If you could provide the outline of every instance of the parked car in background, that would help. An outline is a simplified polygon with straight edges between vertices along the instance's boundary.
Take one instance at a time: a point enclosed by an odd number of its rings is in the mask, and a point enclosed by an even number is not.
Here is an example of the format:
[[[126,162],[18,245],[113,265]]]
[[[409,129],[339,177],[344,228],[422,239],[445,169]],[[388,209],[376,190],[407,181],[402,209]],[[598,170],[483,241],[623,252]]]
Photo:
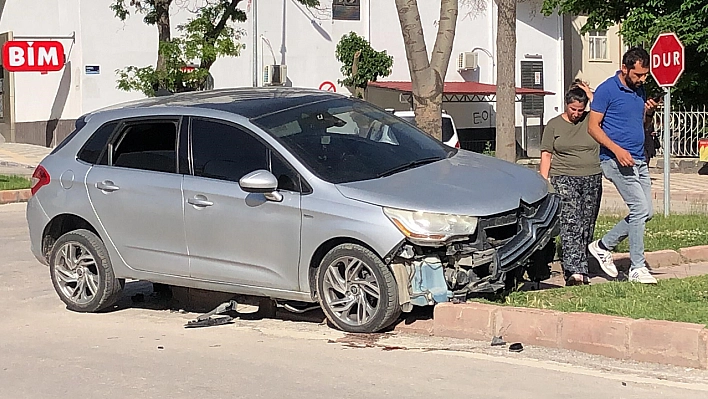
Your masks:
[[[27,213],[32,251],[39,261],[48,265],[55,290],[71,311],[94,312],[111,306],[120,296],[126,278],[287,301],[318,302],[331,322],[343,331],[368,332],[382,330],[415,305],[426,306],[510,287],[525,273],[532,279],[542,276],[552,258],[552,234],[560,201],[537,172],[504,161],[446,146],[398,118],[363,101],[323,91],[286,88],[260,88],[194,92],[130,102],[85,115],[76,122],[76,129],[35,169]]]
[[[458,136],[456,127],[453,118],[448,114],[443,111],[442,116],[442,141],[447,145],[454,148],[460,148],[460,142]],[[414,111],[395,111],[394,115],[399,117],[416,126]]]

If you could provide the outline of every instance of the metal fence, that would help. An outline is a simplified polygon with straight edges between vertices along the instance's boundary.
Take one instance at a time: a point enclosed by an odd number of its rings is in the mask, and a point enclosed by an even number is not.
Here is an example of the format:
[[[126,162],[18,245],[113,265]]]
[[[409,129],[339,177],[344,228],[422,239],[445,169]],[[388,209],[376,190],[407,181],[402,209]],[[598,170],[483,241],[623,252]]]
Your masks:
[[[708,138],[708,108],[704,107],[700,108],[675,108],[670,114],[671,149],[669,154],[673,157],[699,157],[698,140],[702,138]],[[663,109],[659,109],[655,114],[654,119],[654,123],[655,129],[663,146],[664,114]],[[657,151],[658,154],[663,154],[663,148]]]

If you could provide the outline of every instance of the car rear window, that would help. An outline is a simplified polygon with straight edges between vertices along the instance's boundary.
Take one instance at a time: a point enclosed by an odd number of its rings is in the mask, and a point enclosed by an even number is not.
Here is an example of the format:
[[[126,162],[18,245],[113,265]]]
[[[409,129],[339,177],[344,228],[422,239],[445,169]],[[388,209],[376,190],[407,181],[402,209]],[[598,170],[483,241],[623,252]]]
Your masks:
[[[97,164],[100,156],[106,146],[111,135],[117,126],[117,122],[111,122],[106,124],[105,124],[95,131],[93,135],[89,138],[80,151],[78,155],[79,159],[91,164]]]
[[[454,129],[452,124],[452,120],[449,118],[444,118],[443,116],[442,121],[442,141],[445,142],[449,141],[453,136],[454,132]]]
[[[86,124],[84,115],[75,121],[75,129],[56,146],[49,154],[52,155],[56,153],[73,139]]]

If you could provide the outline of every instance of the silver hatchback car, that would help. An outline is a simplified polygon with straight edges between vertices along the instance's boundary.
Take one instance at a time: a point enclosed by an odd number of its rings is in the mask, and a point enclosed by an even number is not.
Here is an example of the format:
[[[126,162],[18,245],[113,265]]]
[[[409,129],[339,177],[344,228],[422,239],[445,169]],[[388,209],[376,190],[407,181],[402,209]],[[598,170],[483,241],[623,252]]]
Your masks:
[[[526,277],[537,281],[548,277],[559,198],[548,191],[546,182],[535,171],[496,159],[446,146],[389,113],[358,100],[322,91],[280,88],[274,89],[234,89],[180,94],[128,103],[84,115],[77,121],[75,131],[49,154],[36,169],[27,213],[33,254],[48,266],[56,292],[71,311],[94,312],[110,306],[119,298],[126,278],[294,302],[318,302],[333,325],[350,332],[372,332],[385,328],[414,306],[425,306],[501,290]]]

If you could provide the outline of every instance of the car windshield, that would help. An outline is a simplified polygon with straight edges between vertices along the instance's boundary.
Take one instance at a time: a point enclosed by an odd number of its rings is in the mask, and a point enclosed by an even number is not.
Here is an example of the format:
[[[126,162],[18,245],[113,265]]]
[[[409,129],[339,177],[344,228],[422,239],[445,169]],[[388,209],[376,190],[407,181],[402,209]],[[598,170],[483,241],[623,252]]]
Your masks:
[[[251,121],[276,138],[311,171],[325,181],[336,184],[384,177],[449,157],[456,152],[412,126],[387,113],[360,101],[344,98],[308,104],[255,118]]]
[[[446,142],[453,138],[454,131],[452,121],[450,118],[442,117],[442,142]],[[414,116],[401,116],[401,118],[414,125],[416,124]]]

